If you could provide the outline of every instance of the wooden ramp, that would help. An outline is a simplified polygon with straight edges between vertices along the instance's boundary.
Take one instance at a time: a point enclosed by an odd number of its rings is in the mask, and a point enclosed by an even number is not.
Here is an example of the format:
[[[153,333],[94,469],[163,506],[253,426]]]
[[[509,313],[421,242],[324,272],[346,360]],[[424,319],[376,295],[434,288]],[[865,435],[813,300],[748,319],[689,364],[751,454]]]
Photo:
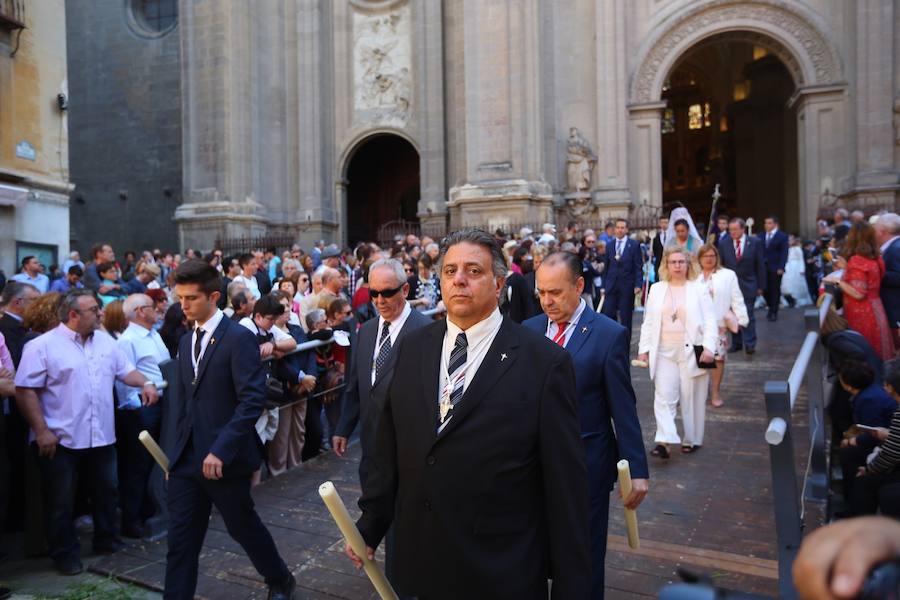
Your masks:
[[[676,569],[683,568],[711,576],[720,587],[777,596],[777,572],[773,510],[771,498],[768,449],[762,437],[766,427],[762,387],[765,380],[786,377],[804,335],[801,310],[787,310],[778,323],[757,322],[761,341],[755,356],[730,355],[724,388],[725,408],[708,408],[705,448],[689,456],[677,452],[667,461],[651,458],[651,493],[638,511],[643,545],[634,552],[627,547],[622,510],[617,498],[612,500],[608,559],[606,565],[607,599],[654,597],[663,585],[677,580]],[[356,518],[355,503],[360,492],[357,478],[358,446],[354,446],[345,460],[327,454],[255,489],[257,508],[298,580],[297,598],[358,600],[376,597],[366,579],[343,558],[341,537],[316,493],[319,482],[333,480]],[[202,556],[198,596],[212,600],[266,597],[263,583],[236,543],[228,535],[219,516],[213,516]],[[155,589],[162,589],[166,545],[164,541],[135,543],[122,552],[94,563],[91,570]],[[654,429],[651,388],[645,370],[635,369],[633,375],[647,449],[651,448]],[[799,467],[805,467],[805,419],[801,404],[796,447]]]

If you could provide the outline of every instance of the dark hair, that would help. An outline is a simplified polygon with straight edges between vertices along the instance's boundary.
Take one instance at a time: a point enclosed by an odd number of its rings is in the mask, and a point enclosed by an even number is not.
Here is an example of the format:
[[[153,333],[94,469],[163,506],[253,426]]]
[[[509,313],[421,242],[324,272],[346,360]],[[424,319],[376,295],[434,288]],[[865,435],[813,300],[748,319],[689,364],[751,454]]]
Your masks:
[[[252,312],[253,316],[259,315],[264,316],[271,316],[276,317],[282,315],[284,312],[284,307],[279,300],[270,294],[267,294],[256,301]]]
[[[523,246],[519,246],[521,247],[517,247],[513,254],[512,261],[515,264],[521,267],[522,263],[523,263],[525,258],[529,253],[529,249]]]
[[[241,268],[248,264],[255,258],[253,254],[249,253],[244,253],[246,254],[241,254],[238,258],[239,264]]]
[[[115,263],[109,261],[101,263],[96,267],[97,273],[99,275],[110,270],[111,269],[115,269]]]
[[[627,227],[629,224],[629,222],[627,218],[623,217],[617,217],[615,221],[616,223],[620,222],[624,222]]]
[[[779,224],[779,220],[777,216],[773,214],[768,214],[770,215],[766,215],[765,219],[772,219],[775,224]]]
[[[83,275],[83,270],[80,266],[76,265],[72,265],[68,270],[67,274],[72,275],[77,275],[78,277],[82,277]]]
[[[217,270],[206,262],[196,259],[190,259],[180,264],[174,271],[174,281],[176,285],[195,284],[199,285],[201,291],[208,296],[215,292],[220,292],[222,285],[221,276]]]
[[[271,246],[266,249],[266,252],[268,252],[274,255],[275,253],[276,255],[276,248],[273,246]]]
[[[21,267],[24,268],[27,263],[32,259],[33,259],[37,258],[33,255],[28,255],[23,258],[21,262]]]
[[[237,311],[244,305],[248,302],[248,297],[246,291],[240,291],[232,296],[231,301],[232,307]]]
[[[677,220],[676,220],[674,224],[673,225],[673,229],[678,226],[682,225],[689,229],[689,225],[686,219],[681,218]]]
[[[582,259],[577,255],[571,252],[565,251],[554,251],[546,256],[541,263],[541,267],[548,265],[562,264],[566,266],[570,274],[573,283],[577,282],[578,278],[582,277]]]
[[[341,311],[343,310],[345,306],[350,306],[350,303],[346,299],[342,298],[336,298],[329,304],[326,310],[326,314],[327,318],[332,319]]]
[[[178,343],[181,338],[188,330],[184,323],[185,316],[179,301],[171,305],[167,310],[163,319],[163,323],[159,331],[160,336],[169,351],[171,357],[175,359],[178,349]]]
[[[73,310],[78,310],[78,298],[85,296],[96,299],[95,293],[89,289],[72,289],[63,296],[58,309],[58,317],[61,323],[67,323],[69,320],[69,313]]]
[[[729,218],[727,214],[721,213],[723,214],[719,214],[716,219],[717,221],[723,219],[727,221],[725,222],[729,221]]]
[[[891,386],[895,394],[900,394],[900,358],[896,358],[885,362],[884,365],[884,383]]]
[[[853,359],[845,359],[840,363],[839,370],[839,377],[845,384],[853,388],[862,390],[870,386],[874,381],[874,372],[871,366],[864,362]]]
[[[111,246],[107,242],[98,243],[93,245],[91,249],[91,255],[94,260],[97,256],[102,250],[106,246]]]
[[[492,235],[483,230],[475,228],[465,228],[450,233],[441,241],[438,262],[438,272],[441,272],[444,259],[450,247],[464,242],[478,245],[488,250],[491,255],[493,276],[504,277],[507,272],[507,266],[501,246]]]

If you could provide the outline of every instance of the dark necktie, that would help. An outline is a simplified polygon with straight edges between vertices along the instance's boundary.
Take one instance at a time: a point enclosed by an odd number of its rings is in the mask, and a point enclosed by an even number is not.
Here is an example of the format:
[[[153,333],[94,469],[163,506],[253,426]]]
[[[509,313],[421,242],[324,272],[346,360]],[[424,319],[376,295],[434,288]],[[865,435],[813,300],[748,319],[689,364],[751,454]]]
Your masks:
[[[382,332],[379,341],[379,350],[375,364],[375,379],[377,381],[388,358],[392,347],[389,330],[390,323],[385,321],[383,325]]]
[[[464,390],[467,357],[467,347],[468,343],[465,333],[461,331],[458,335],[448,363],[448,373],[450,382],[456,382],[449,397],[452,408],[461,400]]]
[[[194,346],[194,355],[195,362],[198,366],[201,354],[203,337],[205,332],[202,328],[197,328],[196,333],[196,338]]]

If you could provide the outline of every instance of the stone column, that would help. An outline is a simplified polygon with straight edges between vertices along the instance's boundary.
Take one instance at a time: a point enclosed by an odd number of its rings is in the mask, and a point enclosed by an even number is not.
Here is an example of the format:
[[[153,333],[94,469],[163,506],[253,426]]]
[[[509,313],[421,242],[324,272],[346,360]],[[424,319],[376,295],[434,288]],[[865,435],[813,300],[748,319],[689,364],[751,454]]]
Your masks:
[[[251,4],[239,2],[201,2],[181,0],[179,7],[182,52],[183,174],[183,203],[175,212],[181,247],[212,248],[217,238],[263,235],[266,230],[263,207],[254,197],[252,181],[251,81]]]
[[[662,209],[661,121],[663,111],[666,105],[665,101],[661,101],[629,106],[629,134],[628,138],[629,158],[628,167],[630,192],[634,204],[657,209]]]
[[[466,91],[464,98],[465,155],[465,181],[450,190],[451,227],[472,224],[504,228],[517,223],[537,223],[552,217],[552,188],[544,179],[542,169],[543,161],[540,64],[541,42],[538,0],[464,0],[461,24],[464,40],[462,81],[450,81],[447,85],[463,85]]]

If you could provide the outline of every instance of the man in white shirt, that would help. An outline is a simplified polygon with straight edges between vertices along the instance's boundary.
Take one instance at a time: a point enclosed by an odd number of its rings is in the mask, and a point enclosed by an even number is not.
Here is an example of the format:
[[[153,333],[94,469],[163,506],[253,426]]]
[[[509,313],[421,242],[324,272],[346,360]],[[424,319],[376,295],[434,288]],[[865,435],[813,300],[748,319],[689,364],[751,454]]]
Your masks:
[[[35,256],[26,256],[22,261],[21,265],[22,269],[21,272],[11,277],[11,280],[29,284],[34,286],[41,294],[46,293],[49,289],[50,282],[48,277],[42,273],[43,267]]]
[[[120,505],[122,510],[121,531],[125,537],[140,538],[144,536],[144,527],[141,511],[153,463],[152,458],[142,446],[137,435],[143,430],[148,430],[155,439],[159,439],[161,420],[161,411],[159,403],[143,407],[140,396],[141,389],[116,381],[118,404],[116,427]],[[131,363],[149,380],[159,385],[163,380],[159,365],[170,359],[169,353],[158,332],[153,329],[159,317],[153,300],[145,294],[133,294],[124,300],[123,311],[130,324],[118,339],[117,344]]]
[[[258,282],[255,276],[258,270],[258,264],[256,259],[253,254],[246,253],[240,256],[239,261],[241,270],[241,274],[233,279],[233,282],[242,282],[254,299],[258,300],[261,296]]]

